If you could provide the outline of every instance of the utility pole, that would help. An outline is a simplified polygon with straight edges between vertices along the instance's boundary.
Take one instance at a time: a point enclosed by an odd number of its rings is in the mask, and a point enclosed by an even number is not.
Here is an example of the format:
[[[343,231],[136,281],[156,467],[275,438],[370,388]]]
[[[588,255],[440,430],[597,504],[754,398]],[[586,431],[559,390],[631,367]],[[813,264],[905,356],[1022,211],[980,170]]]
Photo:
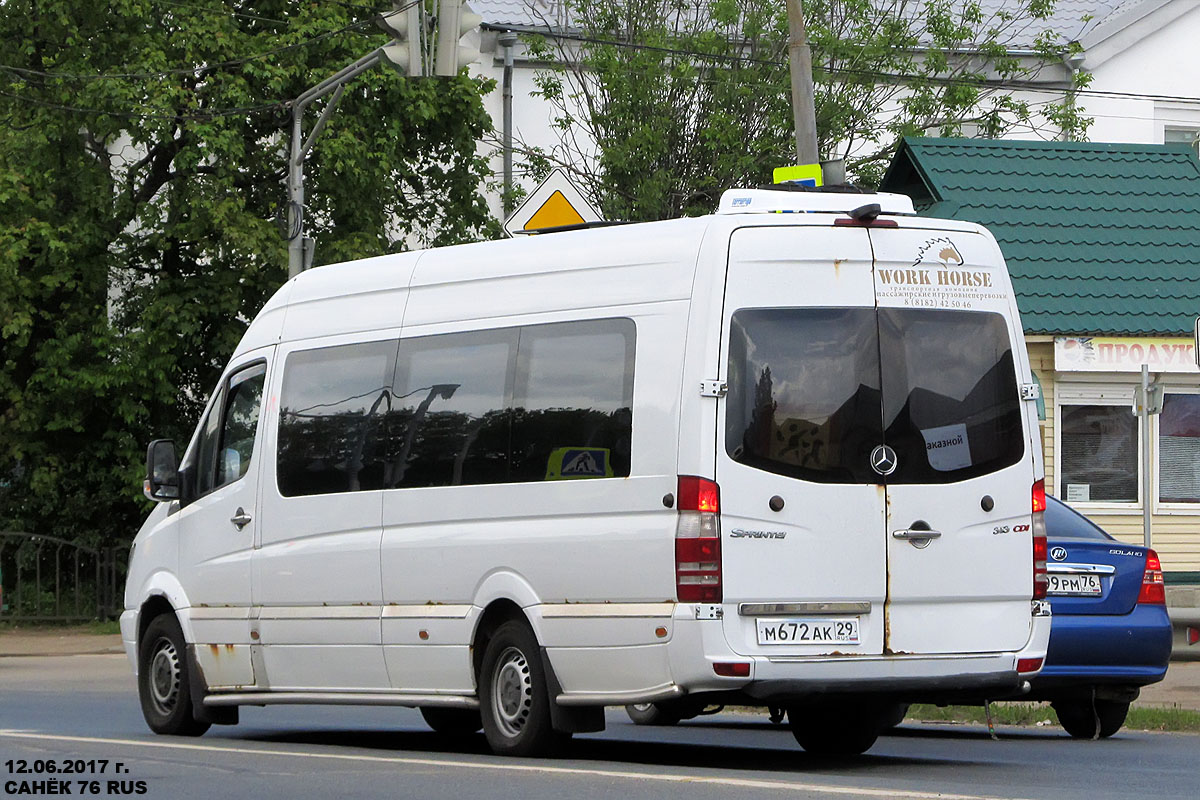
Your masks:
[[[511,195],[513,184],[512,118],[513,80],[513,48],[518,40],[517,35],[509,30],[498,35],[498,43],[504,50],[503,84],[503,184],[504,188],[503,209],[506,219],[512,211]]]
[[[785,0],[789,24],[789,55],[792,101],[796,141],[797,164],[815,164],[819,162],[815,114],[815,106],[811,51],[808,43],[803,12],[802,0]]]

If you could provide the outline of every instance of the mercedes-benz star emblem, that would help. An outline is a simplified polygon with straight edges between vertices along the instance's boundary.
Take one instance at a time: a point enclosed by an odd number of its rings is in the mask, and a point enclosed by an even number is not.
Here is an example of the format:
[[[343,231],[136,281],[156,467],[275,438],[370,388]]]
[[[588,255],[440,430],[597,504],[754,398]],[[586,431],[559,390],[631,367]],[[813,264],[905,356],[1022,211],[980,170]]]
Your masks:
[[[878,474],[886,476],[894,472],[897,466],[897,456],[893,449],[886,445],[878,445],[872,452],[870,458],[870,463],[872,467]]]
[[[1066,548],[1057,546],[1050,549],[1050,554],[1052,559],[1056,561],[1063,561],[1067,556]]]

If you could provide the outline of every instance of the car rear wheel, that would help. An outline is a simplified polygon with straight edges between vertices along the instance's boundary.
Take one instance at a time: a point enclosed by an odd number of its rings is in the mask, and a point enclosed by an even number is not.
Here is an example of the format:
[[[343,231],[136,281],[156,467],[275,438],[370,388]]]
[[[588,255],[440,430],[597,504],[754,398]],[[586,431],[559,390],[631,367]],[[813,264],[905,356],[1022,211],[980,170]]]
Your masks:
[[[173,614],[162,614],[151,621],[140,641],[138,679],[139,697],[144,717],[150,728],[156,733],[183,736],[200,736],[209,729],[211,723],[198,721],[194,718],[185,643],[180,626]]]
[[[886,723],[894,714],[892,706],[846,705],[797,706],[788,708],[788,716],[794,738],[806,752],[822,755],[858,755],[867,751],[875,742]]]
[[[1051,703],[1062,726],[1072,738],[1092,739],[1097,737],[1097,725],[1099,738],[1107,738],[1118,732],[1125,722],[1130,704],[1126,701],[1099,699],[1094,700],[1090,699],[1058,701]]]
[[[625,710],[632,721],[637,725],[656,726],[665,726],[674,725],[681,721],[682,717],[657,703],[626,704]]]
[[[480,730],[483,724],[479,710],[452,708],[431,707],[422,707],[419,712],[431,729],[438,733],[449,736],[457,736],[474,734]]]
[[[536,638],[528,626],[520,621],[509,621],[499,627],[489,641],[484,653],[479,680],[482,723],[485,735],[492,750],[499,755],[528,756],[552,755],[571,735],[555,731],[552,724],[547,682]]]

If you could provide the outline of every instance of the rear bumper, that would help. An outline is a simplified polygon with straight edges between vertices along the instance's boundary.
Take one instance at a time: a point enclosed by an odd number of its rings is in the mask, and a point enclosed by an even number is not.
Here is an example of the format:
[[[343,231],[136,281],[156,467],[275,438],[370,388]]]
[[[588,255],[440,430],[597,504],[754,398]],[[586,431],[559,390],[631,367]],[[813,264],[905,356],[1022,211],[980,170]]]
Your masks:
[[[1166,674],[1172,647],[1172,632],[1169,617],[1164,606],[1144,605],[1125,615],[1058,615],[1054,617],[1045,666],[1032,682],[1034,692],[1082,684],[1140,686],[1160,681]]]
[[[673,683],[686,694],[733,693],[766,704],[782,704],[825,696],[871,695],[890,699],[973,702],[1026,692],[1032,673],[1017,673],[1018,660],[1045,658],[1052,621],[1048,615],[1031,617],[1030,636],[1022,650],[990,653],[959,653],[928,655],[855,655],[795,657],[740,656],[727,646],[719,621],[679,620],[671,655]],[[720,662],[749,662],[750,679],[718,677],[713,666]]]

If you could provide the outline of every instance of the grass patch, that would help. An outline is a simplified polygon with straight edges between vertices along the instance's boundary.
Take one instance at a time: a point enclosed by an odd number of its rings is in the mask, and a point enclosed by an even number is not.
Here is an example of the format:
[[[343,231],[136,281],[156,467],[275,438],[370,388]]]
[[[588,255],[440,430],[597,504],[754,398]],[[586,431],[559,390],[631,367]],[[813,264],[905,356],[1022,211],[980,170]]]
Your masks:
[[[81,623],[76,621],[59,623],[51,622],[19,622],[18,621],[0,621],[0,632],[15,631],[55,633],[77,633],[99,635],[120,634],[119,620],[96,620]]]
[[[1131,706],[1124,728],[1132,730],[1175,732],[1200,732],[1200,712],[1174,706],[1170,707],[1138,706]],[[1056,714],[1048,703],[1016,702],[992,703],[992,717],[995,724],[1028,726],[1048,723],[1056,726],[1060,724]],[[977,724],[986,724],[986,716],[983,706],[938,706],[914,703],[905,719],[915,721],[950,722]]]

